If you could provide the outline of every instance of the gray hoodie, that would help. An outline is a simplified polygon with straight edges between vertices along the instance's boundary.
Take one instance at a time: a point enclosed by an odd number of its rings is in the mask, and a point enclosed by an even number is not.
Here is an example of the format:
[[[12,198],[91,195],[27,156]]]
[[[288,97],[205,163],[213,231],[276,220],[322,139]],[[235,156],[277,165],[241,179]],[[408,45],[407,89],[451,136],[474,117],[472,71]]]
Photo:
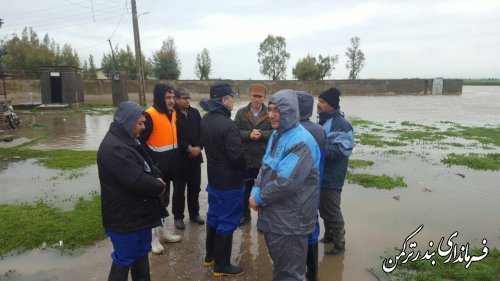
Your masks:
[[[140,116],[144,113],[144,109],[136,103],[131,101],[126,101],[119,104],[115,113],[113,120],[117,126],[126,132],[130,135],[135,138],[132,134],[132,130],[137,123]]]

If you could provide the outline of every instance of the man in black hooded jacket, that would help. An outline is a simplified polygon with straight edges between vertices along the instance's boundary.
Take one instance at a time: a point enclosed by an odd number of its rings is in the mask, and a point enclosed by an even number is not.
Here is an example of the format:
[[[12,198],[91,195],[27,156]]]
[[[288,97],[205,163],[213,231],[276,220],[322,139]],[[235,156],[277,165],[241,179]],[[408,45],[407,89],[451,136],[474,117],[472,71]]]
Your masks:
[[[156,84],[154,88],[154,96],[153,105],[146,110],[146,114],[145,129],[142,133],[139,139],[149,153],[154,162],[157,163],[167,187],[163,200],[163,205],[165,208],[164,218],[168,216],[167,208],[170,200],[170,184],[173,180],[174,172],[178,159],[178,151],[176,121],[176,114],[174,110],[175,100],[174,88],[164,84]],[[181,236],[170,233],[167,227],[167,219],[163,219],[163,226],[153,229],[153,237],[152,252],[157,254],[163,253],[164,249],[159,240],[169,242],[177,242],[181,240]]]

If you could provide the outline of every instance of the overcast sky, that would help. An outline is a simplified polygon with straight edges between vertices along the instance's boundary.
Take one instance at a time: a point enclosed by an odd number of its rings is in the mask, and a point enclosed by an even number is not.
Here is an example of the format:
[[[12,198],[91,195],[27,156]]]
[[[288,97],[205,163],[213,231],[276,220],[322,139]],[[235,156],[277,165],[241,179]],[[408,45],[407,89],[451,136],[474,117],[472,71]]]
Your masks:
[[[360,78],[431,78],[435,77],[456,78],[473,78],[500,77],[500,0],[459,1],[440,1],[420,0],[416,1],[382,0],[367,1],[331,0],[318,1],[272,0],[185,0],[181,1],[149,0],[137,0],[142,51],[148,57],[162,46],[162,41],[169,36],[174,37],[181,62],[181,79],[195,79],[194,68],[196,56],[205,47],[209,50],[212,61],[212,77],[227,79],[268,79],[260,74],[257,58],[260,43],[270,34],[286,37],[287,51],[292,55],[287,65],[287,78],[292,80],[291,70],[299,59],[308,55],[339,55],[339,62],[329,78],[334,79],[347,79],[345,51],[351,37],[358,36],[366,59]],[[77,50],[82,61],[92,53],[99,67],[103,53],[109,53],[108,38],[122,49],[128,44],[134,49],[130,0],[53,0],[49,1],[29,0],[1,0],[0,16],[5,22],[0,31],[0,37],[9,39],[13,32],[20,34],[24,26],[33,27],[42,39],[46,32],[60,44],[68,43]]]

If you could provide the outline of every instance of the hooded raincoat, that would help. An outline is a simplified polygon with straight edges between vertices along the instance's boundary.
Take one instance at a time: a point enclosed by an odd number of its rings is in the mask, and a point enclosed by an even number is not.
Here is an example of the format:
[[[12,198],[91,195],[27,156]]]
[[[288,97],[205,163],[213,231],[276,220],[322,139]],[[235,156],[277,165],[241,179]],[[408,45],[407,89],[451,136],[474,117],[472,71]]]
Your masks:
[[[261,207],[257,225],[260,231],[284,235],[307,235],[314,232],[318,202],[318,190],[320,159],[320,151],[318,145],[312,136],[299,122],[299,111],[296,91],[290,90],[280,90],[270,98],[269,104],[275,104],[280,111],[280,127],[272,133],[263,160],[263,164],[256,180],[255,187],[251,190],[256,202]]]

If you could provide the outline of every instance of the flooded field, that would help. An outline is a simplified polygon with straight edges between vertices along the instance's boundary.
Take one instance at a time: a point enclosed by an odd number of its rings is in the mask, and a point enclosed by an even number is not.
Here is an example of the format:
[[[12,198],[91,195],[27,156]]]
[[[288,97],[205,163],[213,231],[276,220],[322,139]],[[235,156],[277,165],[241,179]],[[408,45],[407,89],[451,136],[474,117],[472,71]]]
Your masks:
[[[500,149],[497,145],[454,136],[438,140],[398,139],[404,144],[395,146],[361,144],[358,139],[352,158],[375,162],[371,166],[352,168],[351,172],[402,177],[407,186],[388,190],[366,188],[354,183],[346,183],[343,190],[342,209],[346,223],[346,253],[342,256],[323,256],[323,246],[320,242],[319,276],[322,281],[355,280],[377,280],[370,268],[383,280],[391,277],[382,272],[382,258],[394,257],[393,249],[402,245],[406,237],[421,225],[425,225],[415,238],[422,246],[432,240],[436,244],[443,236],[445,240],[454,232],[459,231],[454,242],[460,245],[467,243],[476,248],[482,247],[482,239],[487,238],[487,248],[500,248],[500,174],[498,170],[476,170],[462,166],[449,166],[440,162],[448,153],[500,153]],[[464,87],[462,96],[422,96],[342,97],[340,105],[346,116],[353,121],[356,138],[370,134],[379,134],[382,140],[392,140],[398,131],[433,126],[428,132],[444,131],[462,126],[500,127],[500,87],[488,87]],[[4,162],[0,165],[0,204],[30,203],[40,199],[62,202],[66,198],[88,196],[93,191],[99,191],[96,165],[76,171],[61,171],[40,166],[35,158],[20,161]],[[89,248],[72,251],[69,256],[53,248],[4,255],[0,263],[0,280],[106,280],[108,272],[112,247],[106,239]],[[27,113],[20,113],[23,127],[12,134],[26,138],[48,137],[31,148],[46,149],[96,150],[112,120],[112,115],[62,112]],[[201,264],[204,253],[205,227],[187,223],[184,231],[174,230],[184,238],[181,243],[166,245],[166,254],[151,257],[152,280],[216,280]],[[256,230],[256,216],[254,212],[252,223],[236,231],[232,257],[245,269],[245,275],[225,280],[271,280],[272,269],[263,237]],[[207,210],[206,175],[203,171],[200,197],[201,213]],[[235,102],[238,109],[248,103],[243,96]],[[66,203],[60,203],[61,208],[72,208]]]

